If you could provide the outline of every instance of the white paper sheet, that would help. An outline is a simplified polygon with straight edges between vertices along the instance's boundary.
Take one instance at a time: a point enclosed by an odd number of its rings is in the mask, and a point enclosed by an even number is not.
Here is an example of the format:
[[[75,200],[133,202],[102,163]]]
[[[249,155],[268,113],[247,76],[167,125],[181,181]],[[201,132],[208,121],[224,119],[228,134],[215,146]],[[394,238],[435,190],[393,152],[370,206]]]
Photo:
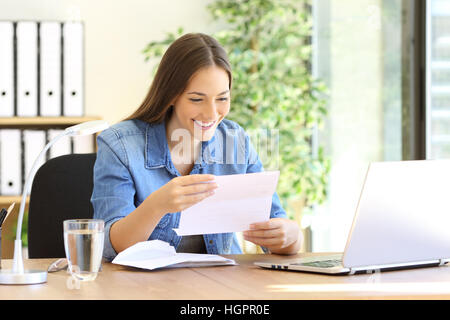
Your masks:
[[[194,205],[181,213],[179,228],[173,230],[179,235],[187,235],[219,233],[236,232],[248,230],[250,224],[269,220],[273,194],[275,193],[279,175],[279,171],[270,171],[266,172],[220,176],[216,176],[215,181],[219,187],[215,190],[215,194]]]
[[[177,267],[200,267],[220,265],[236,265],[234,260],[225,258],[217,255],[205,254],[177,253],[174,247],[171,246],[166,242],[159,240],[151,240],[137,243],[118,254],[112,263],[117,264],[152,270],[154,269],[166,267],[172,268]]]

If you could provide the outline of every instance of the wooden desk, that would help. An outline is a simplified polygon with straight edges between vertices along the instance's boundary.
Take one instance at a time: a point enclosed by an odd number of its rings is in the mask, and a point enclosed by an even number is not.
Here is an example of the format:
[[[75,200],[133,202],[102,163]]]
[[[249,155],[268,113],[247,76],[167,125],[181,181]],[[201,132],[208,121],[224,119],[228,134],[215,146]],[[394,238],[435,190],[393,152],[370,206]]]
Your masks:
[[[49,273],[47,283],[27,286],[18,285],[0,286],[0,299],[53,299],[57,300],[66,299],[74,300],[83,299],[136,299],[201,300],[218,299],[222,300],[237,299],[283,300],[302,299],[450,299],[450,266],[389,272],[371,275],[333,276],[284,271],[276,271],[263,269],[253,265],[254,261],[269,259],[292,259],[296,256],[261,255],[236,255],[226,256],[236,260],[239,266],[223,266],[199,268],[181,268],[147,271],[106,263],[94,282],[82,282],[78,288],[70,285],[71,278],[66,271]],[[27,269],[45,269],[56,259],[31,259],[24,262]],[[13,260],[2,260],[2,268],[10,268]],[[300,256],[307,256],[312,254],[301,254]]]

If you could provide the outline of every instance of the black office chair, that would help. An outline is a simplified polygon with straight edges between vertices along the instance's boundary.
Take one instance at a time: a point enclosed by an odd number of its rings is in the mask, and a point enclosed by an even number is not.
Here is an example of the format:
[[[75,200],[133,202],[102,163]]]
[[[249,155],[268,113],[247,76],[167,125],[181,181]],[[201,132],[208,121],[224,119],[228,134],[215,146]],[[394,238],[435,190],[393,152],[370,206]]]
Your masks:
[[[87,154],[70,154],[51,159],[41,166],[35,175],[30,196],[28,219],[28,258],[54,258],[65,257],[63,234],[63,221],[68,219],[87,218],[93,218],[93,208],[90,200],[93,188],[93,168],[96,158],[96,153]]]

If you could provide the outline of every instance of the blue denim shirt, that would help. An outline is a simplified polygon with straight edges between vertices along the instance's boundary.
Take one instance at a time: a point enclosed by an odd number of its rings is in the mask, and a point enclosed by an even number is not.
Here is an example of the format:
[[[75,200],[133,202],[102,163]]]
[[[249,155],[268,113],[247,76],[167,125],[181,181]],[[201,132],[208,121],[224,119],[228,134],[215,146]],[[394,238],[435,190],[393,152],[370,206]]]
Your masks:
[[[172,161],[166,138],[165,124],[152,124],[138,120],[127,120],[116,124],[105,130],[97,137],[98,148],[96,161],[94,167],[94,186],[91,200],[94,210],[94,218],[105,220],[105,236],[103,257],[110,262],[117,254],[111,244],[109,233],[112,224],[132,212],[154,191],[158,189],[175,177],[180,176]],[[240,126],[234,122],[224,119],[218,126],[213,137],[208,141],[202,143],[202,151],[190,174],[202,174],[225,175],[259,172],[264,170],[260,160],[251,144],[248,136]],[[242,253],[235,233],[224,233],[222,234],[204,234],[204,238],[207,252],[213,254],[237,254]],[[165,214],[151,234],[148,240],[158,239],[167,242],[176,248],[180,242],[182,237],[177,235],[172,228],[178,228],[180,218],[180,212]],[[286,213],[281,206],[279,198],[275,192],[273,198],[270,217],[286,217]],[[231,140],[232,148],[228,147]]]

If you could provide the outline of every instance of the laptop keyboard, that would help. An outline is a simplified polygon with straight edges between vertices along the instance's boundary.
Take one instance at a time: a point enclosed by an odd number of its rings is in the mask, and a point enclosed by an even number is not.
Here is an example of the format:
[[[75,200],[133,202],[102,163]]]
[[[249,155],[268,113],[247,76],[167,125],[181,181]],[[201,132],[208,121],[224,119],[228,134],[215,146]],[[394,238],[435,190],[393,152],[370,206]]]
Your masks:
[[[297,263],[293,263],[293,265],[298,265],[315,267],[328,268],[339,266],[343,265],[342,264],[342,260],[338,259],[329,259],[331,260],[326,260],[309,262]]]

